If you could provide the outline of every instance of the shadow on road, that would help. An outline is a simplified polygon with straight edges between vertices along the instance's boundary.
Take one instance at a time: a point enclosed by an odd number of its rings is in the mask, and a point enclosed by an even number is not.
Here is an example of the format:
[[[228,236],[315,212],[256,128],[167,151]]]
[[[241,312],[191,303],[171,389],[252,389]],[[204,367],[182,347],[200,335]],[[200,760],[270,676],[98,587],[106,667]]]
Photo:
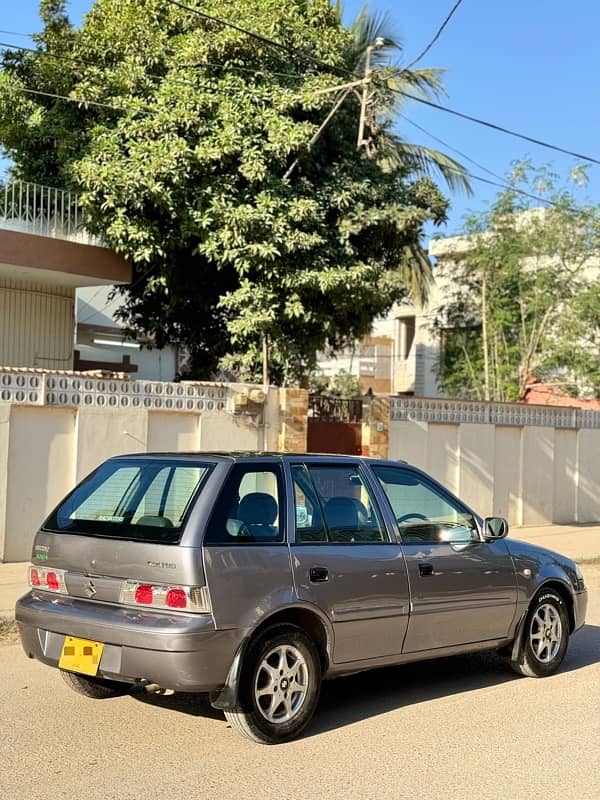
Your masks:
[[[493,653],[481,652],[367,671],[347,677],[325,682],[322,688],[320,704],[314,719],[304,736],[312,736],[401,708],[444,697],[485,688],[520,679],[510,668],[505,660]],[[565,660],[559,674],[583,668],[600,661],[600,626],[587,625],[573,637]],[[223,719],[223,714],[211,707],[206,695],[180,693],[170,696],[148,695],[134,695],[137,700],[164,709],[212,719]]]

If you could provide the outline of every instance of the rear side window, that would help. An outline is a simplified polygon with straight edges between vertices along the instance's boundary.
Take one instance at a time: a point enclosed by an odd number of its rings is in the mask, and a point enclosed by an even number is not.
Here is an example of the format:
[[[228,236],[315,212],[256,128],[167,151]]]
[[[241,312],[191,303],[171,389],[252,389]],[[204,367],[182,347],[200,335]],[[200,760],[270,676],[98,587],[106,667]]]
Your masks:
[[[194,501],[203,487],[212,468],[209,463],[138,459],[129,461],[123,460],[106,462],[76,488],[49,518],[44,527],[59,532],[173,544],[179,541],[182,529]]]
[[[204,538],[205,544],[267,544],[283,542],[284,537],[282,502],[284,495],[281,469],[279,465],[262,465],[241,463],[234,466],[218,499]]]

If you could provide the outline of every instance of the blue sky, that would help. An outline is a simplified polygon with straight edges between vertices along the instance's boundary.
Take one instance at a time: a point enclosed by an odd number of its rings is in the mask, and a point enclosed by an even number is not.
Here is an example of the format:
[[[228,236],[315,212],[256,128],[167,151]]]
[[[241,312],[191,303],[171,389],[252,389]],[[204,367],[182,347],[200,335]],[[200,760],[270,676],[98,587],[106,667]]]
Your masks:
[[[592,0],[500,0],[465,0],[420,66],[437,66],[447,69],[445,83],[448,96],[442,102],[447,106],[600,159],[600,48],[597,41],[600,28],[600,2]],[[552,163],[558,172],[566,175],[575,160],[434,110],[413,104],[405,110],[411,120],[496,173],[505,175],[511,161],[528,156],[536,163]],[[454,0],[370,0],[370,11],[389,11],[396,35],[404,45],[405,64],[428,43],[451,7]],[[0,28],[25,32],[38,29],[37,0],[21,0],[17,3],[1,3]],[[475,196],[453,195],[451,217],[445,233],[457,231],[466,212],[482,208],[496,190],[474,182]],[[582,198],[600,203],[600,164],[589,169],[589,184]],[[400,120],[399,129],[408,140],[439,147],[423,133]],[[94,0],[70,0],[71,18],[77,23]],[[346,13],[349,19],[363,6],[362,0],[346,0]],[[479,168],[466,164],[472,172],[486,176]]]

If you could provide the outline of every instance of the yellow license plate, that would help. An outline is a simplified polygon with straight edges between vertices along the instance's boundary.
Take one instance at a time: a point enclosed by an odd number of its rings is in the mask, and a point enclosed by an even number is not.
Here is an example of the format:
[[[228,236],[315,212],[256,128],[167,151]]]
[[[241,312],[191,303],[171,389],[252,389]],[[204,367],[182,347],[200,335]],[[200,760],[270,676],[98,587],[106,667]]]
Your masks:
[[[61,656],[59,662],[59,667],[65,670],[93,676],[97,674],[104,646],[103,643],[87,640],[69,636],[66,635]]]

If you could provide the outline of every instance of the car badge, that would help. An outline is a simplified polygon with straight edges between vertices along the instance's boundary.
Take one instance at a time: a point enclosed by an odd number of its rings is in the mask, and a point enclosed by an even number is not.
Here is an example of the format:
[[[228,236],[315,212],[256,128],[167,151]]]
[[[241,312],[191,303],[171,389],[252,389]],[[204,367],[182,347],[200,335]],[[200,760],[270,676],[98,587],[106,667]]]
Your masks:
[[[85,591],[88,597],[92,598],[96,595],[97,591],[94,582],[90,580],[86,586]]]

